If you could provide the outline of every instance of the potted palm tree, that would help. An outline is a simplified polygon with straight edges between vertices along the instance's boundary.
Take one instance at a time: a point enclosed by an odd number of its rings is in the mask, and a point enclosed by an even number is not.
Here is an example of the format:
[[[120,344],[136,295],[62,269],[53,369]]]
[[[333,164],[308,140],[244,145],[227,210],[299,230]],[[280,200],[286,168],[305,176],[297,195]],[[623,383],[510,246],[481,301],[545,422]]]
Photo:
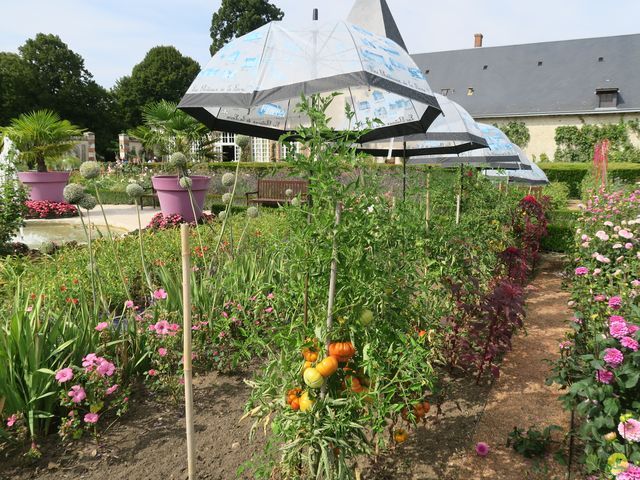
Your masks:
[[[147,151],[152,151],[161,157],[173,151],[169,161],[169,167],[178,174],[152,176],[152,184],[157,193],[163,215],[180,214],[186,221],[195,221],[201,217],[207,192],[212,178],[204,175],[189,175],[187,168],[187,158],[196,159],[207,159],[215,157],[212,146],[216,139],[203,124],[178,109],[174,102],[160,101],[147,105],[143,110],[144,125],[129,131],[129,135],[140,140]]]
[[[21,182],[30,189],[30,200],[46,200],[54,202],[65,202],[62,192],[69,179],[70,172],[50,172],[47,168],[47,162],[58,158],[70,151],[76,143],[71,137],[83,134],[83,129],[61,119],[58,114],[49,110],[40,110],[18,116],[11,121],[9,126],[0,129],[0,133],[10,139],[19,153],[18,159],[24,163],[29,170],[36,168],[36,171],[19,172],[18,176]]]

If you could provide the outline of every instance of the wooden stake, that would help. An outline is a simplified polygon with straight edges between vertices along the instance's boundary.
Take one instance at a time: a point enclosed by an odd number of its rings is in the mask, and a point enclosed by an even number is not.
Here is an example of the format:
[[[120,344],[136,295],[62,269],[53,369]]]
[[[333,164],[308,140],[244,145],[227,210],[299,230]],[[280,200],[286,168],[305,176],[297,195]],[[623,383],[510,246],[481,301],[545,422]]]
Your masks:
[[[337,271],[337,231],[341,218],[342,204],[338,202],[335,208],[335,224],[332,245],[332,253],[329,288],[327,313],[326,326],[327,328],[326,343],[327,352],[331,341],[329,333],[333,326],[333,313],[335,298]],[[326,385],[323,384],[321,392],[321,396],[324,397],[326,390]]]
[[[460,222],[460,217],[461,199],[461,195],[459,194],[457,195],[456,196],[456,224],[457,226]]]
[[[189,228],[188,224],[181,224],[182,267],[183,293],[183,358],[184,374],[185,396],[185,413],[187,445],[188,467],[188,476],[189,480],[195,480],[195,446],[193,416],[192,366],[192,343],[191,330],[192,326],[191,311],[191,295],[190,282],[191,276],[190,259]]]
[[[430,212],[430,185],[431,167],[428,167],[428,169],[426,179],[426,211],[425,215],[426,227],[427,232],[429,230]]]

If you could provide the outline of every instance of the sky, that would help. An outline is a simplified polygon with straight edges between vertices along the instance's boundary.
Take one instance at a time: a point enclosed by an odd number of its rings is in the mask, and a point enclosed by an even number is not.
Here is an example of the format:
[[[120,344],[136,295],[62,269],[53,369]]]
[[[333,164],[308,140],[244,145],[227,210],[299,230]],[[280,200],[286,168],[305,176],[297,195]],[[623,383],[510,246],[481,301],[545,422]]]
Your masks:
[[[156,45],[172,45],[204,66],[209,58],[211,14],[220,7],[221,0],[0,0],[0,51],[16,52],[19,46],[39,32],[57,34],[73,50],[83,56],[86,66],[98,83],[108,88],[112,87],[118,78],[129,74],[134,65],[141,61],[148,50]],[[640,33],[640,0],[619,0],[609,3],[598,0],[387,0],[410,53],[420,53],[473,47],[473,33],[484,33],[484,46],[494,46],[591,37]],[[345,19],[352,5],[352,0],[270,0],[285,12],[285,21],[310,20],[313,7],[319,8],[320,20],[332,21]]]

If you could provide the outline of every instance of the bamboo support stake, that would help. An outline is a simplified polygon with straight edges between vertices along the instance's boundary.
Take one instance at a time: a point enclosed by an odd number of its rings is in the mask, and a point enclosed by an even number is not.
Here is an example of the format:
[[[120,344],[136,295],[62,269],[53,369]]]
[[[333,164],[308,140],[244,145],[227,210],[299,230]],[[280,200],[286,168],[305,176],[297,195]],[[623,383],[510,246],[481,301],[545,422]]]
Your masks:
[[[426,179],[426,209],[425,216],[426,228],[427,232],[429,230],[430,212],[430,183],[431,171],[431,167],[428,167],[428,169]]]
[[[185,396],[185,413],[187,445],[188,467],[188,476],[189,480],[195,480],[195,444],[193,418],[192,366],[192,343],[191,330],[192,326],[191,313],[191,294],[190,281],[191,277],[189,235],[189,228],[188,224],[181,224],[181,233],[182,263],[183,297],[183,358],[184,374]]]
[[[460,216],[461,200],[461,196],[462,195],[458,194],[456,196],[456,224],[457,226],[460,222]]]
[[[331,341],[330,334],[329,334],[333,326],[333,314],[335,298],[337,271],[337,231],[341,218],[342,204],[338,202],[335,208],[335,224],[332,243],[332,254],[330,274],[326,326],[327,328],[326,343],[327,352]],[[324,397],[326,392],[326,385],[323,384],[321,392],[321,396]]]

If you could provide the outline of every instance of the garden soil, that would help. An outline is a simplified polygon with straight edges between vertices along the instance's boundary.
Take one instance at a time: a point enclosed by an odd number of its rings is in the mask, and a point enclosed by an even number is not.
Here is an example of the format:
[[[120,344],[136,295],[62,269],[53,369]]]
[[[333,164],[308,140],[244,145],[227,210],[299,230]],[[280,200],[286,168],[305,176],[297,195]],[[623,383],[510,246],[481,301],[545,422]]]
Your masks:
[[[528,288],[526,330],[515,337],[512,351],[506,356],[499,379],[492,384],[485,380],[478,385],[468,378],[449,378],[446,401],[433,406],[425,424],[413,430],[408,441],[374,463],[365,461],[358,467],[361,480],[485,480],[561,480],[567,470],[550,458],[534,461],[526,460],[505,445],[508,434],[515,426],[540,428],[552,424],[560,425],[566,431],[568,427],[568,415],[561,409],[556,388],[544,386],[550,368],[546,360],[558,356],[558,345],[572,316],[567,306],[568,294],[561,289],[562,258],[555,256],[544,256],[541,261],[534,279]],[[98,480],[187,479],[183,409],[162,399],[147,397],[134,399],[132,411],[108,430],[97,444],[89,440],[62,447],[53,438],[41,447],[46,456],[33,464],[15,455],[0,459],[0,480],[42,479],[47,480],[77,479]],[[243,380],[251,374],[226,375],[211,373],[194,379],[196,445],[198,478],[205,480],[231,480],[236,478],[236,470],[264,447],[264,437],[260,431],[249,444],[250,420],[239,421],[250,390]],[[480,441],[489,443],[491,450],[487,457],[477,457],[473,446]],[[245,473],[238,478],[253,478]]]

